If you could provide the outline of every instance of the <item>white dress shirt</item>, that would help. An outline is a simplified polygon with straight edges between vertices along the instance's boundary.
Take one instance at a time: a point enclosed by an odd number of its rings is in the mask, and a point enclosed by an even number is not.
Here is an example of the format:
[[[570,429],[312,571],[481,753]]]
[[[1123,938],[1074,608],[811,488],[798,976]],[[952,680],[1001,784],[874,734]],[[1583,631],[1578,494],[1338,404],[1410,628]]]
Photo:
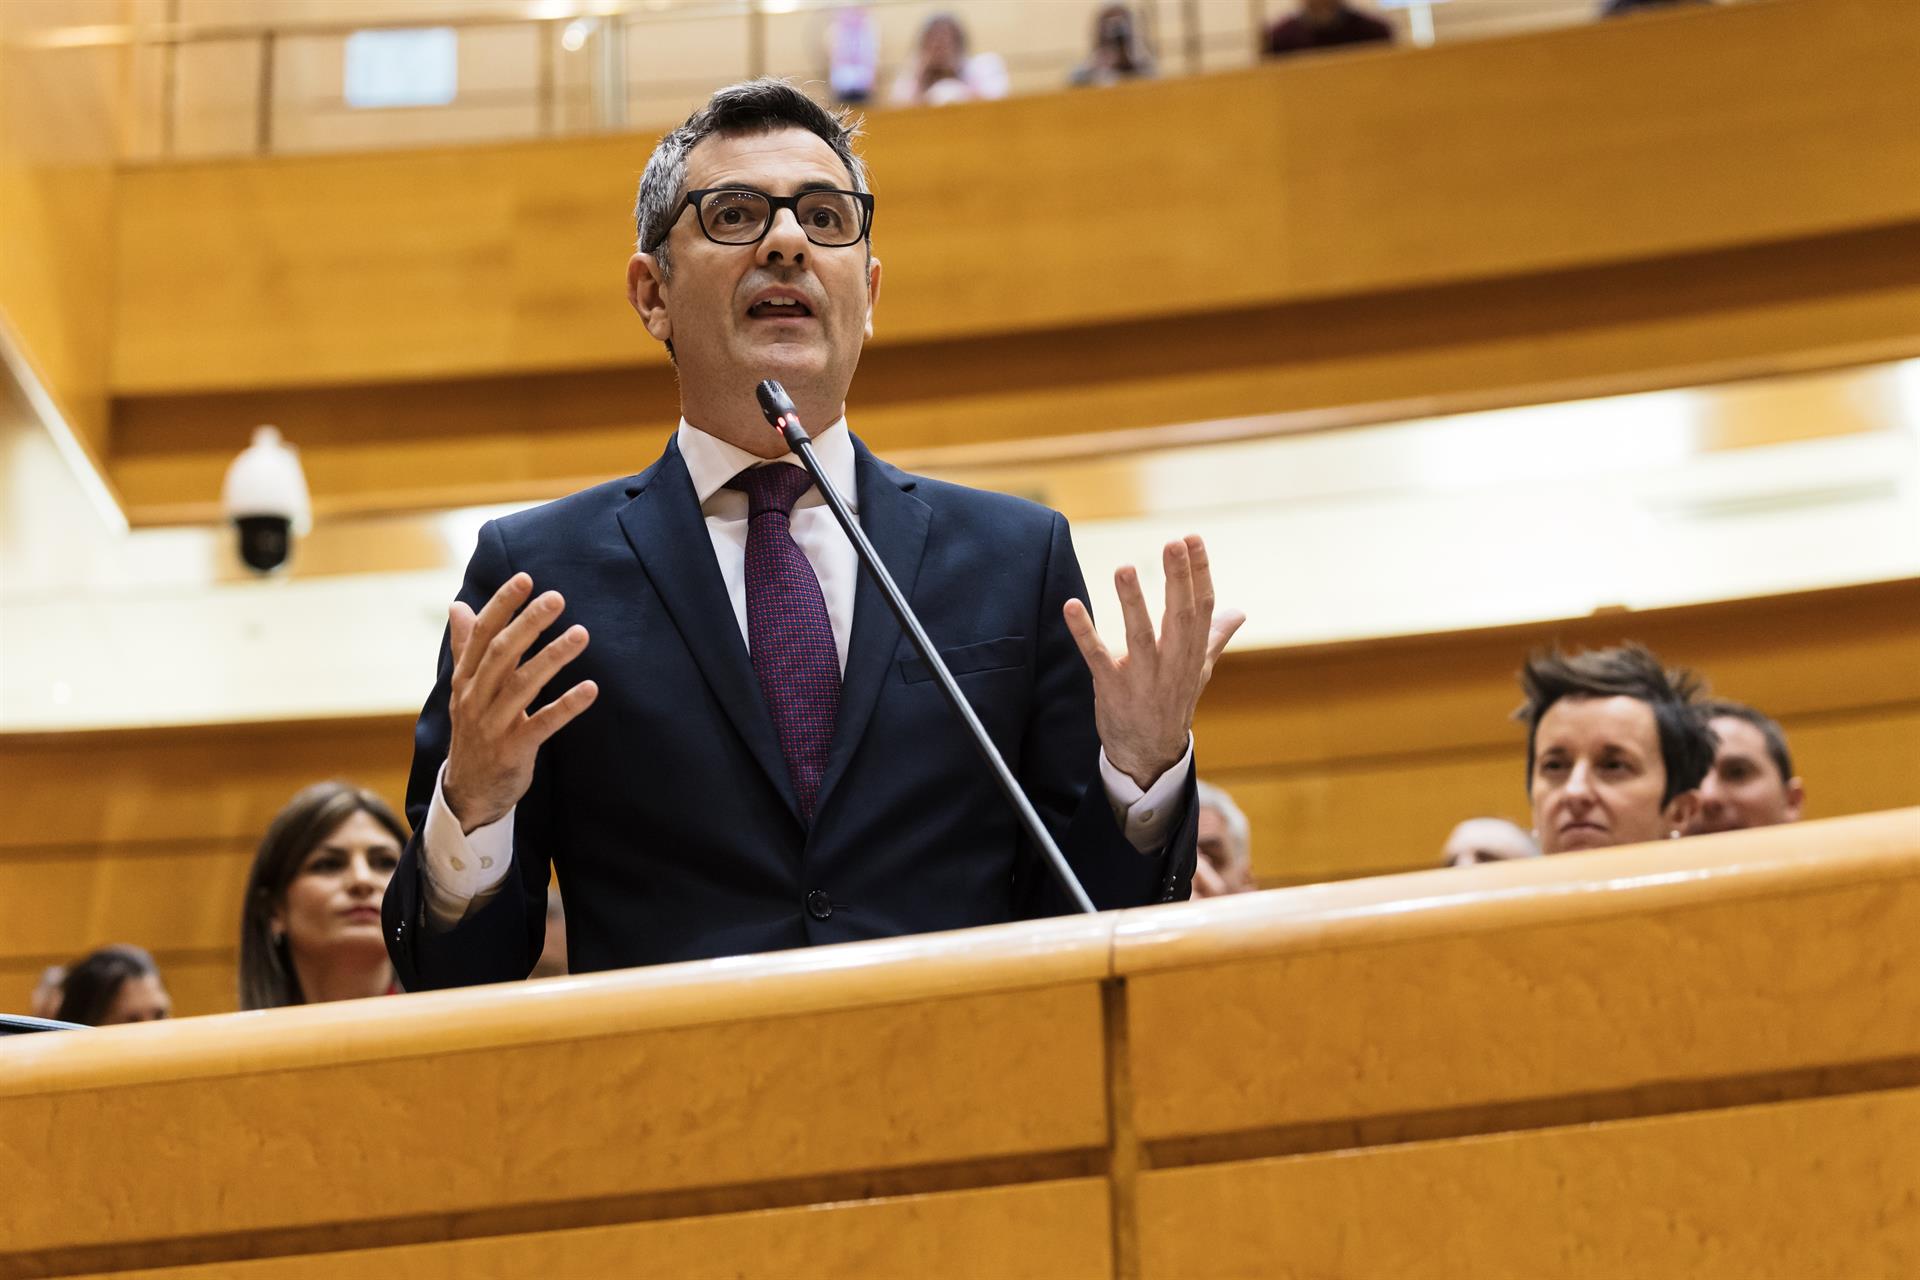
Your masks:
[[[492,898],[510,871],[514,812],[465,834],[443,798],[444,763],[421,835],[428,920],[437,929],[448,929]],[[755,465],[802,465],[792,453],[770,462],[681,421],[676,440],[696,492],[718,565],[743,638],[747,636],[745,553],[749,516],[747,494],[724,487],[739,472]],[[789,530],[819,579],[843,676],[845,670],[859,571],[857,555],[817,488],[809,488],[790,513]],[[1100,773],[1117,821],[1131,844],[1144,853],[1156,853],[1165,843],[1192,753],[1191,738],[1184,758],[1145,791],[1099,755]],[[813,436],[815,454],[830,481],[857,515],[858,499],[852,438],[843,418]]]

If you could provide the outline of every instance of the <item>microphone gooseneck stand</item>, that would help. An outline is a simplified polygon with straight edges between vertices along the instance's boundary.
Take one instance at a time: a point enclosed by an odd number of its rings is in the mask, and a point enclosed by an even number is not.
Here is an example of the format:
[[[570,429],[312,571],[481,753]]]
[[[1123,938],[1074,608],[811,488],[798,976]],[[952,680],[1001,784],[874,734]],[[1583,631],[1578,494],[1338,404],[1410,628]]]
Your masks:
[[[807,432],[780,382],[769,380],[759,382],[755,394],[768,421],[782,436],[809,474],[922,660],[926,662],[955,714],[964,722],[976,747],[1031,840],[1044,852],[1055,880],[1082,912],[1092,914],[1098,911],[1012,773],[911,608],[854,517],[821,468]]]

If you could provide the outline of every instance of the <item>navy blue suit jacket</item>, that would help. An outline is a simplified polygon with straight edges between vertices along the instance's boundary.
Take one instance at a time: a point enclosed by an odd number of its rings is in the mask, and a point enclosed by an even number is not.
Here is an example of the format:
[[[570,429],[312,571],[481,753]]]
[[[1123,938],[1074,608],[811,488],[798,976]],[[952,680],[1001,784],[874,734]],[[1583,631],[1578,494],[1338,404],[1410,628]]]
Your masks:
[[[588,677],[600,686],[596,703],[541,748],[530,789],[515,810],[514,865],[500,893],[449,931],[432,931],[423,920],[419,835],[406,848],[383,904],[386,936],[401,984],[413,990],[525,978],[541,952],[550,863],[566,902],[571,969],[581,972],[996,923],[1071,910],[871,581],[859,578],[838,721],[812,825],[804,825],[683,458],[673,444],[649,470],[486,525],[458,597],[477,610],[516,570],[566,597],[566,611],[542,640],[584,623],[591,642],[540,697],[541,703]],[[1086,594],[1063,516],[1022,500],[909,475],[879,460],[855,440],[860,521],[1098,906],[1105,909],[1186,898],[1194,865],[1197,810],[1190,775],[1174,837],[1160,856],[1139,854],[1118,829],[1098,776],[1091,678],[1060,616],[1063,602]],[[406,809],[420,832],[448,742],[449,647],[442,642],[437,683],[419,718]]]

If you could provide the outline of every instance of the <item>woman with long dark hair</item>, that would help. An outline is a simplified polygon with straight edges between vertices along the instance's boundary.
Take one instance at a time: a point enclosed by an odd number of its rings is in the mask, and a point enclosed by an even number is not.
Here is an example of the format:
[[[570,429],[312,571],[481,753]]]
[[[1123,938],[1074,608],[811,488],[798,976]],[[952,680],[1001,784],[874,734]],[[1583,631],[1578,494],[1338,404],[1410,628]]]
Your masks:
[[[408,837],[393,809],[372,792],[334,780],[302,790],[274,819],[258,847],[246,889],[241,926],[239,987],[241,1008],[249,1010],[388,994],[395,987],[385,947],[380,918],[381,899]]]
[[[139,947],[121,944],[102,947],[69,966],[61,982],[59,1004],[50,1015],[57,1020],[91,1026],[104,1026],[169,1018],[172,1004],[152,957]]]

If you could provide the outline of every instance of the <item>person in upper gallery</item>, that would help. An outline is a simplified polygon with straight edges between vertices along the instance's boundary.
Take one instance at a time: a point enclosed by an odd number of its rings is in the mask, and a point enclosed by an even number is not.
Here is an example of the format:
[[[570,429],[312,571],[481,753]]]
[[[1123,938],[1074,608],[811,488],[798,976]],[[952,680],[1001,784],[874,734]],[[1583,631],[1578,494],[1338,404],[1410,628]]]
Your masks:
[[[1004,61],[996,53],[968,53],[969,38],[957,15],[937,12],[926,20],[916,41],[914,55],[898,75],[891,89],[892,106],[945,105],[961,102],[1005,98],[1010,85]]]
[[[1697,695],[1700,681],[1683,669],[1668,671],[1643,645],[1631,644],[1567,656],[1557,651],[1532,655],[1519,674],[1526,701],[1514,716],[1528,725],[1527,785],[1533,813],[1534,835],[1544,855],[1581,851],[1680,836],[1690,824],[1699,806],[1698,788],[1712,763],[1715,743]]]
[[[408,835],[392,809],[375,793],[344,782],[328,781],[303,789],[275,816],[259,844],[250,871],[242,908],[239,975],[240,1007],[249,1010],[385,995],[397,989],[382,937],[379,907]]]
[[[1198,855],[1193,881],[1193,898],[1197,899],[1249,892],[1256,888],[1251,872],[1250,824],[1244,813],[1225,790],[1201,779],[1197,784],[1197,798],[1200,808],[1197,831]]]
[[[864,4],[845,4],[836,10],[826,30],[824,43],[828,62],[828,83],[836,102],[850,106],[864,105],[873,95],[878,75],[880,37],[878,19]]]
[[[1064,517],[1025,500],[913,476],[884,463],[850,433],[845,402],[882,282],[870,239],[874,203],[849,123],[781,80],[725,87],[657,145],[640,181],[628,296],[644,327],[676,363],[683,420],[662,456],[643,471],[483,527],[441,649],[437,681],[418,722],[408,805],[417,829],[384,902],[389,951],[408,990],[525,978],[542,948],[550,865],[568,905],[569,968],[577,973],[987,924],[1071,910],[819,494],[755,402],[760,379],[783,381],[822,461],[1097,905],[1106,908],[1186,899],[1194,869],[1197,821],[1190,728],[1198,697],[1241,614],[1216,608],[1205,544],[1191,536],[1163,548],[1167,606],[1157,635],[1135,570],[1115,574],[1129,651],[1116,659],[1096,632]]]
[[[1503,818],[1481,817],[1465,820],[1457,825],[1446,840],[1442,852],[1442,865],[1454,867],[1537,857],[1542,853],[1532,836],[1516,824]]]
[[[1108,85],[1127,79],[1148,78],[1155,74],[1154,60],[1140,36],[1132,7],[1122,3],[1111,3],[1100,8],[1095,15],[1091,50],[1087,58],[1069,74],[1070,87],[1092,87]]]
[[[62,980],[60,1001],[50,1016],[55,1020],[92,1026],[104,1026],[169,1019],[173,1004],[151,955],[138,947],[121,944],[100,948],[68,967]]]
[[[1274,23],[1266,33],[1264,51],[1269,58],[1318,49],[1369,43],[1392,43],[1392,27],[1383,20],[1354,8],[1343,0],[1302,0],[1298,11]]]
[[[1704,708],[1717,743],[1713,764],[1700,787],[1700,806],[1688,829],[1688,834],[1705,834],[1799,821],[1805,802],[1804,782],[1795,774],[1785,735],[1776,721],[1751,706],[1726,700],[1712,700]]]

